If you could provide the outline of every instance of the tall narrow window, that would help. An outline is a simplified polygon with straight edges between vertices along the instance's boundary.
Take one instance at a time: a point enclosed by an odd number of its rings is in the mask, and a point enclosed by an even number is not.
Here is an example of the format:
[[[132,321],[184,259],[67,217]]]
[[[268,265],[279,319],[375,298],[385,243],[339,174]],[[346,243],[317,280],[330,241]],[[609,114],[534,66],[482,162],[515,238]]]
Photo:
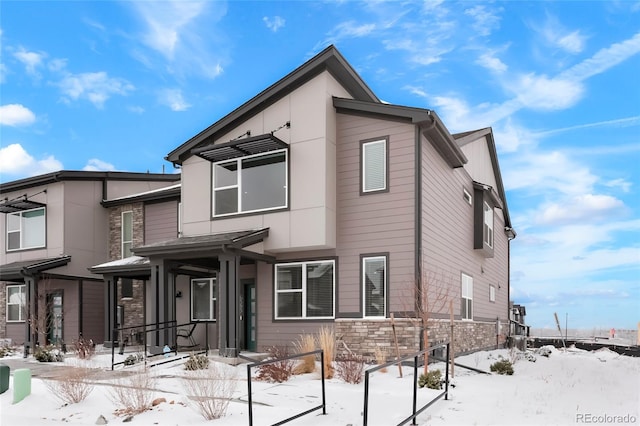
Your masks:
[[[280,264],[276,265],[276,275],[275,292],[276,314],[277,319],[333,318],[335,314],[334,309],[335,285],[335,261],[315,261]]]
[[[384,139],[367,142],[363,142],[361,147],[362,177],[362,193],[374,192],[379,191],[383,191],[387,189],[387,140]]]
[[[26,298],[25,285],[6,285],[6,320],[9,322],[21,322],[25,320],[25,314]]]
[[[386,297],[387,275],[387,260],[386,256],[375,256],[373,257],[363,257],[362,262],[362,268],[364,315],[366,317],[386,317]]]
[[[203,279],[193,279],[191,282],[191,317],[192,321],[215,321],[217,317],[217,297],[216,278],[205,278]]]
[[[489,298],[490,302],[495,302],[496,298],[496,290],[494,285],[490,285],[489,288]]]
[[[461,316],[462,320],[473,320],[473,278],[463,273],[461,275]]]
[[[122,251],[121,249],[122,258],[126,258],[132,256],[133,234],[133,211],[126,211],[122,213],[122,218],[121,227]]]
[[[46,235],[46,230],[45,207],[7,214],[6,218],[7,240],[7,251],[16,250],[45,247]]]
[[[488,246],[492,248],[493,246],[493,238],[494,232],[493,227],[494,221],[493,214],[493,210],[488,203],[484,202],[484,220],[483,235],[484,243]]]

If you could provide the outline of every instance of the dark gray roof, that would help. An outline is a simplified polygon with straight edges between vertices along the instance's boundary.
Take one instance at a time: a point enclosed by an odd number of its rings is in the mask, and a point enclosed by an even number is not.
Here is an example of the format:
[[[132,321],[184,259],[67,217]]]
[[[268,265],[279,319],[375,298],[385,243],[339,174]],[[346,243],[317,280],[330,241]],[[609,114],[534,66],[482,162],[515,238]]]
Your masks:
[[[183,237],[142,246],[132,249],[135,255],[140,256],[153,256],[174,255],[178,253],[182,255],[199,252],[216,251],[228,249],[241,249],[248,246],[262,241],[268,236],[269,228],[262,228],[264,229],[228,232],[189,237]]]
[[[324,71],[329,71],[354,99],[364,100],[372,102],[381,102],[335,47],[331,45],[280,80],[269,87],[239,107],[187,141],[172,151],[166,156],[166,160],[179,164],[192,155],[192,149],[202,145],[213,143],[216,139],[264,109],[292,92]]]
[[[131,172],[99,171],[86,171],[63,170],[59,171],[17,180],[0,184],[0,194],[7,192],[11,192],[57,182],[62,181],[80,180],[91,181],[99,181],[106,180],[113,181],[117,180],[124,181],[130,180],[139,181],[161,181],[174,182],[180,180],[180,174],[174,174],[141,173]]]
[[[68,264],[71,260],[71,256],[59,256],[55,257],[33,260],[21,261],[0,265],[0,280],[13,281],[22,281],[25,276],[29,276],[35,274]]]

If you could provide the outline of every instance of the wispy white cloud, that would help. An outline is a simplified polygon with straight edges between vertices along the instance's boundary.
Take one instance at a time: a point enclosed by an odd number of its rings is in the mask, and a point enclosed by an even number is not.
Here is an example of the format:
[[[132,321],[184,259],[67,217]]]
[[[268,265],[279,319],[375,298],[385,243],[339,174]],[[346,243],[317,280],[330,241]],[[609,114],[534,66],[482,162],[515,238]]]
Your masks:
[[[568,80],[583,81],[614,67],[633,56],[640,53],[640,31],[628,39],[618,43],[615,43],[608,47],[600,50],[591,57],[561,73],[559,78]]]
[[[222,73],[228,45],[223,35],[215,34],[215,25],[226,13],[226,3],[221,1],[211,2],[196,2],[174,1],[150,2],[140,1],[129,3],[143,24],[141,40],[144,46],[161,55],[165,62],[158,66],[154,58],[136,46],[131,49],[132,56],[150,68],[159,69],[181,77],[185,75],[199,75],[212,80]],[[207,34],[206,38],[202,37],[203,32]]]
[[[34,123],[36,118],[34,113],[29,109],[20,104],[9,104],[0,106],[0,125],[13,126],[15,127],[20,126],[26,126]]]
[[[559,49],[570,54],[576,54],[581,53],[584,49],[587,37],[582,34],[580,30],[567,30],[555,15],[547,14],[546,20],[541,24],[536,24],[532,25],[533,29],[537,31],[542,37],[546,44]]]
[[[82,170],[87,171],[115,171],[116,169],[114,165],[110,163],[94,158],[88,160],[87,164],[84,166]]]
[[[604,182],[603,185],[610,188],[619,188],[622,192],[627,193],[629,192],[632,186],[632,183],[627,180],[620,178],[616,179],[615,179]]]
[[[125,96],[136,88],[126,80],[121,78],[109,77],[105,71],[99,72],[74,74],[68,73],[57,83],[63,95],[63,101],[68,103],[72,100],[86,99],[98,108],[102,108],[104,104],[111,96],[116,95]]]
[[[51,155],[39,160],[37,160],[33,157],[18,143],[14,143],[0,148],[0,174],[18,177],[33,176],[54,171],[61,170],[63,167],[61,162]]]
[[[502,73],[507,71],[507,65],[495,56],[493,52],[486,52],[481,54],[476,61],[477,64],[493,72],[498,73]]]
[[[184,98],[181,89],[164,89],[159,94],[159,102],[164,105],[168,106],[171,110],[176,111],[184,111],[190,108],[191,106]]]
[[[545,75],[537,75],[530,73],[531,74],[522,75],[514,81],[515,85],[507,84],[516,97],[518,101],[523,107],[542,110],[558,110],[565,109],[576,104],[581,99],[584,92],[584,88],[578,81],[567,78],[550,78]]]
[[[599,222],[605,219],[619,215],[621,210],[625,208],[624,203],[620,200],[614,197],[608,195],[588,194],[582,194],[562,200],[562,202],[554,202],[543,206],[540,212],[536,216],[536,224],[541,225],[549,225],[556,226],[569,223],[588,223]]]
[[[566,127],[535,132],[537,136],[546,136],[565,132],[591,128],[604,127],[615,127],[636,126],[640,125],[640,116],[635,116],[618,119],[615,119],[576,125]]]
[[[43,52],[35,52],[26,50],[24,47],[20,46],[13,54],[16,59],[24,65],[26,73],[32,76],[36,77],[40,77],[38,70],[42,65],[47,55]]]
[[[486,5],[477,4],[472,7],[465,10],[464,14],[472,18],[473,22],[472,26],[475,29],[476,33],[482,36],[487,36],[491,34],[491,32],[499,27],[501,19],[500,15],[501,9],[496,10],[492,10]]]
[[[280,28],[284,27],[286,22],[285,19],[279,16],[275,16],[271,18],[266,16],[264,18],[263,16],[263,21],[267,27],[269,29],[274,32],[277,32]]]

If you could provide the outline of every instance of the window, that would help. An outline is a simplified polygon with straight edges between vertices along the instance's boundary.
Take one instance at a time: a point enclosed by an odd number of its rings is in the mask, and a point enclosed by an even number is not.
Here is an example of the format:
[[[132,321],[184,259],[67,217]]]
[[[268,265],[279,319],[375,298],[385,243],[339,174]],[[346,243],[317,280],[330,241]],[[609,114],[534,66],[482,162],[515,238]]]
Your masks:
[[[132,256],[133,232],[133,211],[126,211],[122,213],[122,218],[121,241],[122,239],[121,252],[122,258],[126,258]]]
[[[45,207],[7,214],[6,218],[7,238],[7,251],[45,247],[45,239],[46,235],[45,226]]]
[[[489,288],[489,298],[490,302],[495,302],[496,298],[496,294],[495,292],[496,290],[494,285],[490,285]]]
[[[213,177],[214,183],[213,208],[214,216],[220,216],[251,212],[270,210],[287,207],[288,200],[287,185],[288,180],[287,159],[287,150],[281,150],[257,155],[250,156],[214,164]]]
[[[205,278],[203,279],[193,279],[191,282],[191,321],[215,321],[217,317],[217,295],[216,278]]]
[[[384,139],[367,142],[363,142],[361,147],[362,169],[361,173],[362,177],[362,192],[366,193],[370,192],[383,191],[387,189],[387,140]]]
[[[462,287],[461,290],[461,318],[464,320],[473,320],[473,278],[463,273],[461,276]]]
[[[335,263],[332,259],[328,261],[316,261],[281,264],[276,265],[275,272],[276,280],[275,287],[276,319],[305,319],[334,318],[335,272]]]
[[[464,187],[463,189],[463,199],[470,205],[472,205],[472,196]]]
[[[7,285],[6,288],[7,295],[6,310],[7,314],[6,316],[7,322],[21,322],[25,321],[26,292],[25,285]]]
[[[366,317],[386,317],[386,297],[387,267],[387,260],[386,256],[376,256],[374,257],[363,257],[362,262],[362,268],[364,315]]]
[[[486,201],[484,203],[484,213],[483,240],[486,245],[493,248],[493,237],[494,233],[493,226],[493,210]]]

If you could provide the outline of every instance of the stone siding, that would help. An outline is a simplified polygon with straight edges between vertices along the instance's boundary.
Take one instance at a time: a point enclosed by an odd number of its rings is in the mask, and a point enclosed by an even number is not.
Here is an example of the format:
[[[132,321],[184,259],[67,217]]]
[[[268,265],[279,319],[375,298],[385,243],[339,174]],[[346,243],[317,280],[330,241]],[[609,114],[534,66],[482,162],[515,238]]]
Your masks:
[[[109,256],[110,260],[116,260],[122,258],[122,247],[121,243],[122,227],[122,212],[133,211],[133,247],[144,245],[144,204],[140,202],[113,207],[109,210]],[[130,299],[119,299],[118,304],[123,305],[125,314],[124,327],[144,325],[144,281],[138,280],[133,280],[132,284],[133,288],[133,297]],[[132,336],[129,331],[125,337],[129,341],[136,340],[136,336]],[[120,281],[118,284],[118,295],[123,294]]]
[[[397,357],[392,324],[390,319],[371,320],[359,319],[336,319],[335,324],[335,331],[337,342],[337,354],[344,355],[349,351],[361,355],[367,359],[375,359],[375,348],[382,348],[388,360]],[[453,349],[456,354],[463,354],[485,349],[491,349],[504,346],[506,339],[506,335],[500,334],[496,340],[496,322],[454,321],[454,336]],[[400,357],[414,353],[420,350],[421,335],[421,325],[419,320],[402,318],[394,319]],[[449,321],[432,320],[429,326],[429,347],[450,341],[451,325]],[[508,330],[506,323],[502,323],[501,331]]]

